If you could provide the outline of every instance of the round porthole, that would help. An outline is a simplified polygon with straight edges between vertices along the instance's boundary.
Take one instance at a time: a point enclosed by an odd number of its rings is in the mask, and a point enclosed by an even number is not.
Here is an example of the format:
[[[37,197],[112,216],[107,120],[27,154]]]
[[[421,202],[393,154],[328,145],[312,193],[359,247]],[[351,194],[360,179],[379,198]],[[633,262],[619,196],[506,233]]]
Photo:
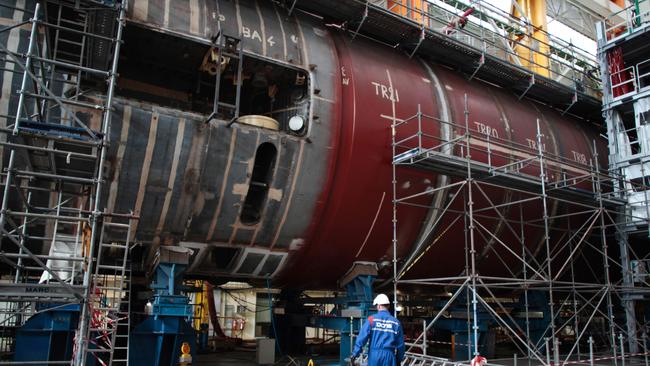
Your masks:
[[[291,117],[289,121],[289,129],[294,132],[298,132],[302,130],[304,127],[304,121],[303,117],[297,115],[292,117]]]

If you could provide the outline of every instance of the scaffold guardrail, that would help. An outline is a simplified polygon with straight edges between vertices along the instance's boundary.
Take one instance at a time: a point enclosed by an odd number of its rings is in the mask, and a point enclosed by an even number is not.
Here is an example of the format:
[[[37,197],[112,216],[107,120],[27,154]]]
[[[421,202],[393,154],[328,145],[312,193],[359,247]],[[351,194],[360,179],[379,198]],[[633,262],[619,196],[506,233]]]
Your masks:
[[[597,25],[599,30],[599,41],[604,46],[616,43],[622,41],[628,36],[636,32],[644,32],[650,25],[650,0],[632,0],[630,4],[620,11],[612,14]]]
[[[479,308],[483,317],[490,317],[495,325],[500,327],[517,350],[537,364],[548,365],[570,364],[576,355],[580,358],[580,346],[588,343],[590,324],[600,318],[606,329],[604,339],[599,341],[608,348],[613,360],[645,348],[639,329],[635,323],[619,324],[614,317],[614,301],[618,299],[629,310],[630,298],[649,298],[650,284],[647,277],[638,277],[638,282],[611,279],[610,271],[630,267],[631,260],[641,260],[630,247],[628,220],[636,220],[648,226],[649,217],[636,216],[624,210],[630,182],[616,172],[609,172],[599,164],[597,152],[590,157],[565,157],[544,150],[545,140],[538,123],[535,141],[523,145],[470,129],[468,101],[465,96],[465,121],[445,121],[419,112],[408,118],[396,120],[391,127],[393,155],[393,291],[397,294],[397,286],[421,285],[438,286],[448,292],[442,306],[410,345],[410,351],[423,347],[426,332],[453,306],[467,307],[465,319],[472,354],[478,355],[478,330]],[[410,272],[431,248],[445,241],[446,233],[454,225],[464,227],[464,252],[466,265],[458,274],[442,277],[420,278]],[[397,249],[399,234],[399,205],[415,205],[415,199],[433,195],[441,191],[446,199],[441,203],[418,206],[437,210],[436,220],[420,236],[414,250],[398,262]],[[445,185],[399,196],[400,174],[406,168],[454,177]],[[530,338],[528,291],[543,292],[547,297],[550,320],[545,327],[543,337]],[[584,250],[594,251],[602,262],[601,271],[590,269],[577,278],[574,264]],[[502,303],[495,291],[516,291],[526,296],[519,315],[512,313],[512,306]],[[478,262],[484,260],[487,252],[498,264],[509,269],[511,276],[497,276],[481,273]],[[568,325],[575,329],[575,341],[568,352],[560,352],[559,332]],[[540,245],[537,254],[528,253],[524,227],[530,226],[543,233],[533,245]],[[486,189],[501,189],[510,193],[508,202],[493,202]],[[616,258],[607,243],[615,236],[626,254]],[[491,230],[486,220],[502,222],[504,233]],[[442,130],[442,124],[454,132],[444,139],[432,132]],[[506,210],[520,210],[520,219],[504,217]],[[533,201],[538,207],[538,211],[523,214],[524,206],[528,209]],[[556,226],[568,220],[571,224],[564,230]],[[644,182],[635,182],[636,189],[640,183],[647,189]],[[566,208],[558,213],[558,204]]]
[[[29,28],[26,51],[18,52],[0,42],[0,51],[6,64],[10,63],[14,73],[22,78],[15,109],[0,117],[6,120],[5,128],[0,129],[3,138],[0,143],[8,162],[2,173],[2,204],[0,215],[1,260],[12,269],[11,275],[0,278],[0,301],[14,304],[1,317],[5,327],[18,328],[39,311],[53,311],[60,307],[76,306],[80,313],[73,352],[73,360],[61,361],[68,364],[81,365],[90,357],[105,365],[112,365],[117,321],[126,288],[124,280],[130,244],[131,221],[138,219],[130,214],[118,214],[105,211],[102,197],[106,154],[122,32],[125,21],[124,3],[109,1],[53,1],[38,2],[32,10],[12,7],[12,11],[30,15],[28,19],[3,28],[0,32],[11,32],[20,28]],[[116,225],[126,233],[123,239],[110,239],[103,236],[106,229],[115,230]],[[98,111],[100,119],[94,122],[83,116]],[[97,304],[106,304],[110,300],[111,311],[97,310]],[[5,343],[2,352],[12,352],[15,343]],[[118,218],[123,222],[104,222],[107,217]],[[34,362],[17,359],[13,365]],[[41,360],[37,363],[55,363],[59,361]],[[98,339],[105,340],[99,352]]]

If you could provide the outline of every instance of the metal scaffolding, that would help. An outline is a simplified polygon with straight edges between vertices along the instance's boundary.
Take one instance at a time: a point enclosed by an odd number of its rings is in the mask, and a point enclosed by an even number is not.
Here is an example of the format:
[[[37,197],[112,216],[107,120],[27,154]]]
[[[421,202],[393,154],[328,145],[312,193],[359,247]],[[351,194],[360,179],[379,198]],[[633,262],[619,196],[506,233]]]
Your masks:
[[[126,4],[112,1],[77,1],[38,1],[33,9],[11,9],[25,14],[24,20],[4,28],[0,32],[29,32],[27,49],[21,53],[0,42],[5,69],[23,78],[9,114],[1,116],[6,127],[0,129],[3,158],[2,183],[3,192],[0,216],[0,259],[9,271],[0,278],[0,302],[3,306],[0,351],[4,353],[16,352],[16,332],[35,315],[59,309],[74,309],[80,314],[72,351],[68,355],[76,365],[83,365],[92,358],[105,365],[127,364],[127,359],[114,359],[119,329],[122,325],[128,329],[128,262],[133,214],[106,212],[102,197],[113,100]],[[70,359],[25,360],[19,357],[10,364],[34,363],[45,364],[70,363]]]
[[[563,114],[570,114],[588,120],[599,120],[600,90],[597,64],[591,54],[576,45],[534,28],[528,20],[515,17],[487,1],[439,0],[427,1],[425,9],[420,9],[411,2],[389,2],[387,7],[379,1],[354,0],[341,2],[334,8],[328,0],[284,0],[285,5],[289,12],[298,9],[313,13],[344,25],[351,37],[364,36],[404,51],[411,57],[418,55],[434,58],[438,63],[451,67],[471,79],[477,78],[502,87],[516,94],[520,99],[529,98],[555,107]],[[533,45],[527,43],[533,30],[543,33],[548,42],[535,41]],[[535,56],[542,56],[550,61],[548,65],[542,65],[534,61]],[[527,53],[531,59],[522,59],[521,53]],[[530,68],[524,67],[527,62]]]
[[[630,242],[642,237],[647,240],[649,229],[650,207],[647,186],[650,182],[650,152],[650,136],[647,132],[647,114],[650,109],[650,69],[650,51],[647,46],[649,38],[646,31],[650,25],[650,0],[633,0],[628,7],[597,24],[598,46],[598,61],[600,66],[603,88],[603,114],[606,120],[609,143],[609,171],[624,178],[612,189],[621,194],[626,204],[619,219],[621,229],[617,233],[616,239],[620,245],[621,261],[626,271],[623,275],[623,284],[627,287],[633,287],[640,277],[646,277],[648,265],[647,258],[636,258],[630,246]],[[648,299],[634,293],[628,293],[622,298],[623,306],[627,319],[627,332],[632,333],[637,332],[638,325],[634,320],[636,301]],[[633,346],[630,342],[630,348],[634,351]]]
[[[626,307],[630,298],[646,298],[650,294],[649,279],[634,268],[632,263],[645,263],[649,251],[625,241],[629,220],[648,223],[648,216],[636,216],[626,208],[626,196],[634,190],[620,189],[630,183],[620,175],[602,168],[594,140],[591,159],[576,161],[545,151],[547,137],[542,134],[538,119],[536,141],[523,145],[471,129],[469,123],[471,113],[465,95],[464,121],[446,121],[419,112],[403,120],[395,118],[392,125],[393,169],[393,255],[395,302],[399,303],[398,288],[416,285],[445,289],[444,305],[436,307],[433,318],[416,339],[409,343],[410,358],[416,359],[427,354],[426,332],[444,317],[454,317],[463,307],[468,344],[467,360],[479,355],[480,332],[486,330],[481,321],[501,330],[517,349],[516,353],[534,364],[555,365],[595,359],[594,346],[615,362],[628,359],[642,350],[645,355],[645,327],[636,321],[634,310]],[[398,260],[399,205],[423,206],[420,199],[441,191],[445,193],[446,201],[427,208],[439,211],[436,220],[419,238],[428,238],[434,230],[437,235],[431,240],[422,240],[418,249],[404,260]],[[454,228],[465,230],[464,249],[465,267],[444,277],[418,278],[409,273],[430,250],[447,239]],[[400,174],[415,169],[449,177],[445,184],[406,196],[399,196]],[[536,313],[546,314],[548,320],[542,329],[531,329]],[[574,332],[575,341],[570,345],[560,345],[561,334],[568,329]],[[448,141],[433,133],[444,126],[454,132]],[[506,192],[509,198],[498,202],[489,192]],[[617,313],[626,308],[627,325],[619,323]],[[610,243],[622,242],[620,253]],[[532,301],[542,294],[544,302]],[[519,295],[519,301],[511,301],[513,294]],[[491,264],[486,266],[485,259],[489,254]],[[509,275],[493,275],[490,271]]]

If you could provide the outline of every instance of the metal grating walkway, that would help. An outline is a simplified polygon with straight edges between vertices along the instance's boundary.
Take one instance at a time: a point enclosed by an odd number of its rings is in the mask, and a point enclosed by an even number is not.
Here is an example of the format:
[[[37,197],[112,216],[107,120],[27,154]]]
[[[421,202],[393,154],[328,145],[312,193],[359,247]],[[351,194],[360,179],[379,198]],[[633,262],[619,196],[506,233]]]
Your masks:
[[[457,70],[469,77],[473,76],[511,91],[517,96],[529,98],[557,109],[600,124],[602,121],[600,100],[581,91],[579,87],[573,88],[551,79],[537,75],[524,68],[508,62],[444,34],[423,26],[415,21],[398,15],[384,8],[359,0],[338,1],[336,6],[332,6],[330,0],[287,0],[287,8],[291,11],[298,9],[323,17],[325,23],[330,22],[344,24],[353,35],[360,34],[403,50],[409,54],[414,52],[422,57]],[[423,31],[425,37],[420,41]]]

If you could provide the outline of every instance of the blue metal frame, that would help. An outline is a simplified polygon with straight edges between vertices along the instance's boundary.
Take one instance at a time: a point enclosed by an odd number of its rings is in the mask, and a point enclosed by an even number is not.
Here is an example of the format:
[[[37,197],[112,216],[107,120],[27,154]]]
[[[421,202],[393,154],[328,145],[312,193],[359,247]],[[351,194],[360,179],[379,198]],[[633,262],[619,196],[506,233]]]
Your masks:
[[[536,312],[542,313],[542,317],[528,317],[528,328],[530,335],[530,340],[534,343],[539,344],[540,348],[544,347],[544,342],[539,342],[544,336],[550,322],[550,309],[548,303],[548,299],[545,293],[540,291],[528,291],[527,296],[528,305],[526,307],[524,295],[522,294],[517,305],[513,308],[513,313]],[[453,317],[440,319],[434,324],[434,329],[443,330],[447,330],[454,334],[455,349],[454,360],[465,360],[472,357],[474,339],[472,329],[468,333],[467,319],[464,317]],[[488,341],[490,329],[488,328],[495,323],[494,318],[484,308],[480,308],[477,314],[479,354],[489,356],[492,352]],[[450,310],[451,313],[466,313],[465,300],[464,296],[460,296],[456,301],[457,305],[453,306]],[[514,323],[522,329],[526,329],[525,316],[518,316],[514,318]],[[511,320],[506,319],[510,326],[515,326]]]
[[[196,337],[195,332],[191,325],[182,317],[161,315],[157,317],[151,316],[148,317],[134,329],[130,337],[129,365],[136,365],[167,366],[177,366],[181,353],[180,349],[183,342],[189,343],[191,347],[191,351],[193,360],[196,354]]]
[[[35,122],[25,119],[21,119],[19,127],[21,131],[37,135],[50,136],[57,136],[57,137],[73,139],[84,141],[95,141],[97,138],[92,138],[84,128],[72,126],[67,126],[55,123]],[[96,131],[91,131],[99,138],[103,137],[103,133]]]
[[[352,341],[352,334],[359,332],[362,319],[366,318],[370,315],[374,294],[372,286],[375,276],[371,275],[359,275],[345,285],[346,295],[338,298],[326,299],[327,303],[337,304],[338,305],[331,314],[312,317],[309,320],[309,326],[319,328],[329,329],[338,331],[340,335],[340,343],[339,362],[336,364],[343,366],[348,364],[346,360],[350,357],[353,346]],[[350,313],[354,313],[357,316],[343,317],[341,310],[344,310]]]
[[[154,280],[150,287],[154,291],[154,295],[152,303],[152,315],[156,318],[160,316],[174,316],[184,318],[188,321],[192,319],[193,312],[187,296],[179,294],[181,290],[182,276],[187,266],[182,264],[172,263],[160,263],[156,268]]]
[[[193,315],[193,311],[188,297],[180,294],[182,287],[182,276],[187,266],[183,264],[173,263],[159,263],[156,268],[151,286],[154,292],[152,302],[152,313],[134,329],[129,339],[130,343],[129,363],[135,365],[170,366],[177,365],[181,353],[180,349],[183,342],[190,343],[192,358],[196,353],[196,333],[190,322]]]
[[[16,331],[16,345],[14,357],[14,362],[43,362],[43,366],[52,361],[68,361],[72,359],[72,347],[79,320],[79,304],[73,304],[48,310],[43,310],[30,318]],[[85,365],[95,366],[95,359],[89,356]]]
[[[329,315],[307,316],[305,326],[335,330],[339,332],[341,340],[338,365],[347,365],[346,358],[349,358],[352,348],[352,339],[351,334],[359,332],[362,322],[373,310],[372,303],[374,295],[372,285],[375,277],[370,275],[359,275],[345,285],[346,292],[345,296],[330,298],[322,298],[302,300],[309,303],[330,304],[336,304],[335,308]],[[473,330],[468,331],[467,323],[468,319],[462,316],[450,317],[436,320],[434,328],[438,330],[446,330],[455,335],[455,360],[466,359],[468,355],[472,358],[474,338]],[[537,340],[541,338],[550,321],[550,315],[547,298],[542,292],[528,291],[528,308],[542,312],[542,318],[529,318],[529,328],[532,340]],[[486,355],[490,353],[490,342],[488,342],[490,326],[494,324],[494,317],[485,309],[480,308],[477,315],[479,353]],[[284,318],[288,323],[283,325],[295,327],[295,321],[300,318],[300,309],[295,307],[297,298],[288,301],[294,306]],[[460,296],[449,310],[453,314],[466,314],[466,300],[464,296]],[[525,329],[524,319],[516,318],[516,322]],[[521,298],[519,305],[522,309],[526,308]],[[342,316],[345,312],[354,316]]]

